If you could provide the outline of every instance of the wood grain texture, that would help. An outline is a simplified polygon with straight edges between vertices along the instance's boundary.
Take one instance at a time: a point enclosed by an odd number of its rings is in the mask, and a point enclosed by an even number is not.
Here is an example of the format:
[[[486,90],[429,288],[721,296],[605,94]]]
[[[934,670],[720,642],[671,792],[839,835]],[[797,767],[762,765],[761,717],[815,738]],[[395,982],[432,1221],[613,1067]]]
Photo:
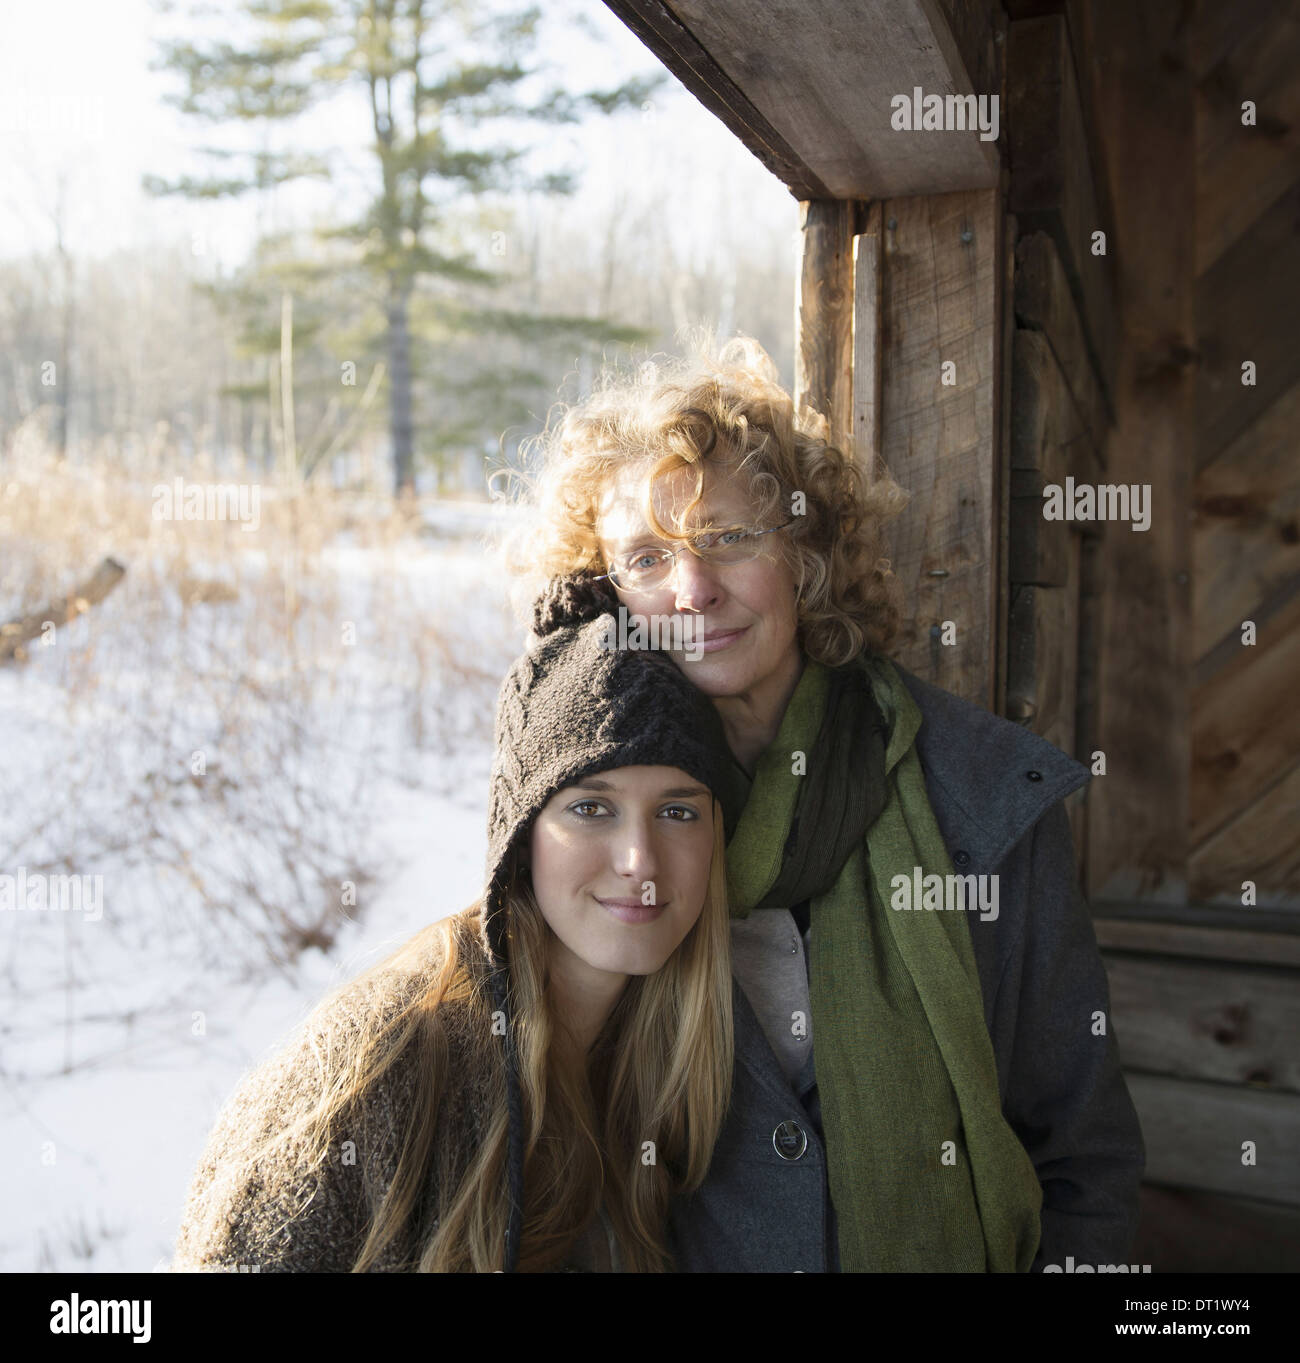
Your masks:
[[[853,327],[854,311],[853,253],[855,205],[833,200],[817,200],[799,205],[803,246],[796,298],[795,395],[796,410],[810,408],[827,418],[832,444],[851,453],[854,449]]]
[[[1253,616],[1261,602],[1272,599],[1300,577],[1300,396],[1299,382],[1286,391],[1210,463],[1197,472],[1193,487],[1193,646],[1196,659],[1204,659],[1229,635],[1235,648],[1242,621]]]
[[[1204,467],[1300,379],[1300,349],[1295,340],[1295,319],[1300,313],[1300,185],[1297,180],[1198,279],[1195,291],[1197,347],[1202,358],[1197,393],[1196,466]],[[1242,364],[1251,360],[1257,368],[1254,385],[1242,383]]]
[[[999,142],[982,141],[977,131],[897,131],[891,126],[892,98],[919,87],[927,94],[994,94],[1000,88],[977,86],[971,71],[987,73],[997,54],[987,51],[1000,6],[989,0],[754,0],[673,0],[670,14],[791,151],[799,163],[835,199],[862,199],[923,194],[996,186],[1000,167]],[[711,87],[663,58],[707,108],[716,98]],[[752,142],[743,124],[735,129],[748,146]],[[607,0],[617,13],[627,0]]]
[[[1103,581],[1097,746],[1106,752],[1108,775],[1089,789],[1089,886],[1095,903],[1099,897],[1185,904],[1189,821],[1190,471],[1187,453],[1195,441],[1193,348],[1194,158],[1190,134],[1193,90],[1185,59],[1185,13],[1174,3],[1156,3],[1137,9],[1125,0],[1095,0],[1093,30],[1107,42],[1096,72],[1098,104],[1112,177],[1121,321],[1115,424],[1106,457],[1106,482],[1149,485],[1152,511],[1150,530],[1140,533],[1116,526],[1103,538]]]
[[[1251,228],[1257,219],[1300,177],[1300,9],[1293,5],[1275,10],[1265,22],[1250,27],[1215,66],[1198,81],[1196,94],[1197,212],[1197,275],[1202,274]],[[1256,125],[1242,125],[1242,102],[1249,99],[1256,104]],[[1223,6],[1226,14],[1236,7]]]
[[[891,524],[891,557],[907,601],[896,653],[902,663],[932,683],[991,709],[996,690],[996,551],[993,539],[1000,522],[995,481],[996,395],[1000,379],[998,304],[1001,214],[994,191],[889,201],[885,205],[885,345],[882,446],[886,464],[894,478],[915,495],[909,508]],[[955,365],[955,384],[943,385],[941,366],[948,360]],[[942,644],[944,621],[956,625],[956,644]]]
[[[1158,906],[1140,903],[1119,906],[1109,902],[1095,906],[1094,927],[1104,954],[1113,950],[1212,960],[1300,968],[1300,918],[1286,909]]]
[[[1258,622],[1257,642],[1251,646],[1237,642],[1233,658],[1192,694],[1190,837],[1195,845],[1202,844],[1243,812],[1263,790],[1281,780],[1300,760],[1300,707],[1296,703],[1296,680],[1300,673],[1300,596],[1299,592],[1272,618]]]
[[[1078,588],[1079,536],[1067,537],[1065,582],[1057,587],[1018,585],[1011,589],[1007,710],[1009,717],[1023,723],[1067,754],[1075,754],[1075,707],[1078,646]]]
[[[1300,1093],[1300,1056],[1294,1043],[1300,1032],[1300,971],[1111,953],[1105,957],[1111,1000],[1111,1015],[1125,1068],[1224,1083],[1262,1085],[1271,1090]]]
[[[1300,761],[1192,851],[1189,864],[1191,894],[1197,901],[1239,904],[1247,880],[1255,885],[1257,905],[1300,905]]]
[[[1009,150],[1012,162],[1011,207],[1025,233],[1042,230],[1052,237],[1079,308],[1086,344],[1098,381],[1107,397],[1114,392],[1116,331],[1113,227],[1101,207],[1064,15],[1052,15],[1011,23],[1008,39],[1008,102]],[[1092,239],[1095,232],[1105,232],[1106,254],[1094,255]]]
[[[1196,0],[1194,11],[1188,30],[1187,52],[1190,69],[1198,82],[1240,45],[1270,26],[1293,8],[1292,0],[1240,0],[1230,5],[1214,0]]]
[[[1041,231],[1021,236],[1016,247],[1015,309],[1018,327],[1042,332],[1048,340],[1071,393],[1093,448],[1101,457],[1105,453],[1108,431],[1114,417],[1090,359],[1083,325],[1052,237]]]
[[[1294,1157],[1300,1145],[1300,1096],[1128,1071],[1126,1081],[1138,1113],[1147,1150],[1146,1180],[1155,1183],[1231,1194],[1292,1206],[1300,1205],[1300,1164]],[[1243,1165],[1243,1142],[1254,1142],[1256,1165]]]
[[[857,456],[871,480],[878,476],[881,454],[884,284],[883,227],[880,202],[875,202],[866,207],[862,231],[853,237],[853,429]]]

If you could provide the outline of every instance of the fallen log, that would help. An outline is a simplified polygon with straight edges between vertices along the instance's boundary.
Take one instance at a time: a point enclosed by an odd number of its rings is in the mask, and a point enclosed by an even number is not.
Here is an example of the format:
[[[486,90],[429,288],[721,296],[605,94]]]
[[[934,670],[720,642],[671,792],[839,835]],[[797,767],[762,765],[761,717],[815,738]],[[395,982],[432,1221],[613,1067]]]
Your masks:
[[[104,558],[89,579],[67,594],[64,599],[14,621],[0,625],[0,663],[27,661],[28,655],[25,645],[41,633],[46,623],[67,624],[99,602],[118,584],[125,572],[125,567],[110,556]]]

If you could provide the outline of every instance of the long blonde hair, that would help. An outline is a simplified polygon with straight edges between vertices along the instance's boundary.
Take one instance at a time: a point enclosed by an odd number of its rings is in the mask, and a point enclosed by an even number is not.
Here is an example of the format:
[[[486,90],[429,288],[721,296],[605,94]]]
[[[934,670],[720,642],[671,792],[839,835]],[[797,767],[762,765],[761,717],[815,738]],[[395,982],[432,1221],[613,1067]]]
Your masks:
[[[507,894],[510,985],[525,1126],[525,1214],[518,1269],[530,1272],[557,1268],[604,1201],[626,1271],[667,1271],[673,1267],[665,1236],[670,1200],[702,1184],[729,1104],[734,1049],[723,814],[715,799],[713,854],[704,906],[694,926],[663,967],[652,975],[631,977],[588,1057],[577,1055],[554,1014],[546,986],[549,928],[512,853]],[[367,1000],[322,1064],[321,1092],[315,1108],[261,1144],[249,1164],[292,1144],[300,1171],[317,1168],[354,1126],[368,1094],[399,1060],[412,1066],[415,1100],[394,1178],[375,1206],[353,1271],[369,1270],[395,1248],[416,1271],[492,1271],[501,1268],[508,1215],[506,1089],[502,1040],[494,1025],[490,977],[480,937],[482,900],[469,909],[429,925],[394,953],[321,1001],[303,1027],[319,1030],[339,1004]],[[439,1114],[450,1080],[467,1075],[479,1085],[486,1126],[474,1149],[448,1136]],[[432,1217],[425,1199],[431,1172],[438,1192]],[[452,1009],[463,1010],[454,1029],[448,1026]],[[452,1053],[451,1035],[466,1049]]]

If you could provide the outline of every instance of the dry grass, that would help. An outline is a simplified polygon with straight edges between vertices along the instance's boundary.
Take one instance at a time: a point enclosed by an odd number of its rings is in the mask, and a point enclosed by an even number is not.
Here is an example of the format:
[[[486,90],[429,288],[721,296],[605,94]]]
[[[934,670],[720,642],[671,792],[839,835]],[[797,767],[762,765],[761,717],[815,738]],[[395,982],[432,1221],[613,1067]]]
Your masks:
[[[126,566],[126,576],[102,602],[80,612],[73,601],[10,669],[21,675],[24,706],[26,758],[0,769],[0,801],[15,814],[0,818],[0,868],[80,874],[126,863],[170,888],[182,909],[176,920],[229,956],[233,941],[246,957],[285,964],[306,947],[328,949],[347,917],[345,883],[361,888],[377,876],[371,831],[371,785],[381,773],[416,785],[424,769],[453,754],[461,737],[490,738],[491,702],[500,673],[499,652],[441,628],[429,609],[427,558],[412,514],[311,485],[292,493],[243,471],[185,465],[185,484],[238,483],[257,488],[261,523],[250,532],[236,521],[155,519],[155,491],[179,472],[160,447],[127,459],[117,450],[72,465],[54,458],[37,433],[27,432],[0,459],[0,623],[64,600],[107,554]],[[42,768],[55,777],[33,790],[32,773]],[[424,577],[406,570],[423,555]]]

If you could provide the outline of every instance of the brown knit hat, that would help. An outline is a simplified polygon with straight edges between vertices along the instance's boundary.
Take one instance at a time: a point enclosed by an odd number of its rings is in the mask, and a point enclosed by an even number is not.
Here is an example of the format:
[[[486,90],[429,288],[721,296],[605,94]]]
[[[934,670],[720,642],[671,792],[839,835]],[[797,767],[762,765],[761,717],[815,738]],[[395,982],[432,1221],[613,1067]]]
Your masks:
[[[745,782],[729,751],[721,721],[712,701],[694,686],[672,660],[660,652],[619,649],[617,627],[618,600],[607,584],[586,571],[553,580],[534,604],[533,634],[526,653],[512,666],[499,691],[489,809],[489,845],[481,933],[492,976],[494,1007],[503,1015],[508,1117],[508,1184],[510,1207],[504,1254],[505,1271],[515,1271],[524,1222],[523,1115],[509,985],[506,900],[512,850],[554,793],[584,776],[631,765],[677,766],[706,785],[723,806],[725,834],[731,836],[745,804]]]
[[[513,664],[499,691],[490,795],[487,882],[491,910],[498,909],[508,876],[510,853],[518,838],[556,792],[586,775],[630,765],[660,765],[681,768],[707,786],[723,805],[726,833],[730,836],[743,808],[744,794],[716,707],[663,652],[617,648],[617,597],[588,571],[554,579],[534,604],[533,634],[527,652]],[[485,946],[491,947],[484,913]]]

